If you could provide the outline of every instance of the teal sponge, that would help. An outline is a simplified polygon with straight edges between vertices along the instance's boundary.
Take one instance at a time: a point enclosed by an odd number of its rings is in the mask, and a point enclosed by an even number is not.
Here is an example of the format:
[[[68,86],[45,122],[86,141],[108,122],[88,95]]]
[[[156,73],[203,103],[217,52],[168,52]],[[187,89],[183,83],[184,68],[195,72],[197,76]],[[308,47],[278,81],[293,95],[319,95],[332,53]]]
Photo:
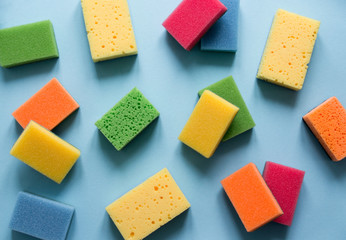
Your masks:
[[[0,30],[0,66],[7,68],[38,61],[59,57],[56,41],[52,24],[49,20],[38,22]]]
[[[223,79],[207,87],[208,88],[202,89],[198,93],[200,97],[204,90],[209,90],[213,92],[219,96],[230,102],[238,107],[239,107],[239,111],[235,117],[233,121],[223,138],[223,142],[224,141],[228,140],[254,127],[255,123],[246,105],[232,76]]]
[[[111,109],[99,120],[95,124],[97,127],[103,134],[112,144],[118,151],[124,147],[145,128],[155,119],[159,116],[159,112],[155,108],[144,96],[137,88],[134,88]]]

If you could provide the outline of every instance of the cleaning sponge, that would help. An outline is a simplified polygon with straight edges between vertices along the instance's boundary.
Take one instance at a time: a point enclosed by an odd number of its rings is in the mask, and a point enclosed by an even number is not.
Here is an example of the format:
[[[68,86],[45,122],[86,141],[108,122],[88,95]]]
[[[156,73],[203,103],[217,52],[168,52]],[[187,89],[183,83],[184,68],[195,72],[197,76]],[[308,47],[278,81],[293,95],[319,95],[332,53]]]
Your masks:
[[[340,161],[346,157],[346,110],[338,100],[336,97],[332,97],[311,111],[303,117],[304,120],[323,147],[333,161]]]
[[[48,20],[44,21],[33,23],[15,27],[3,29],[0,30],[0,66],[7,68],[38,61],[52,58],[56,58],[59,56],[53,28],[52,23]]]
[[[27,126],[12,148],[10,154],[17,158],[49,178],[60,184],[80,156],[80,151],[74,147],[35,122],[31,121]]]
[[[112,144],[118,151],[124,147],[143,130],[154,120],[159,116],[159,112],[155,108],[144,96],[137,88],[134,88],[111,109],[99,120],[95,124],[97,127],[103,134]]]
[[[220,0],[228,9],[226,13],[217,21],[203,37],[201,40],[201,50],[210,51],[237,52],[238,32],[238,18],[239,4],[239,0]]]
[[[24,192],[19,192],[16,204],[10,223],[10,229],[44,240],[65,240],[74,212],[74,208],[68,205],[34,195]]]
[[[53,79],[15,111],[12,114],[19,124],[24,128],[26,127],[29,122],[32,120],[51,131],[54,128],[68,116],[74,111],[79,108],[78,104],[60,83],[57,79],[53,78]]]
[[[164,21],[163,25],[170,34],[179,42],[181,46],[187,50],[191,50],[195,45],[215,22],[228,10],[219,0],[183,0],[180,4],[166,20]]]

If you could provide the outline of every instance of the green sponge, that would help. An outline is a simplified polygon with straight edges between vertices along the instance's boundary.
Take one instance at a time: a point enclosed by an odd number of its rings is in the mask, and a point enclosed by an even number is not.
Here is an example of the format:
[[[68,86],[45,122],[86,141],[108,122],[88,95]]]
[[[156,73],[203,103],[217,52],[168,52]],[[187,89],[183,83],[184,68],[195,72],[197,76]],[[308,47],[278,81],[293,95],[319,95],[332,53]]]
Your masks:
[[[0,66],[7,68],[38,61],[59,57],[56,41],[52,24],[49,20],[38,22],[0,30]]]
[[[201,96],[204,90],[209,90],[213,92],[226,100],[239,107],[239,111],[235,117],[233,121],[223,138],[223,142],[224,141],[228,140],[254,127],[255,123],[244,101],[232,76],[223,79],[211,85],[206,88],[201,90],[197,93]]]
[[[155,108],[144,96],[137,88],[134,88],[111,109],[99,120],[95,124],[97,127],[103,134],[112,144],[118,151],[122,149],[125,146],[145,128],[155,119],[159,116],[159,112]]]

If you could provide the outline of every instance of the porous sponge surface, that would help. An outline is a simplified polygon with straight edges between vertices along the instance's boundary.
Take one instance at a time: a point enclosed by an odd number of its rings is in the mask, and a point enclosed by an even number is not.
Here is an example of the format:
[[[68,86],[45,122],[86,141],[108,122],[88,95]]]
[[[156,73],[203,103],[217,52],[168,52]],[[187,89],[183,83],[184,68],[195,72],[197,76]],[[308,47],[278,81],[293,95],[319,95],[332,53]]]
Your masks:
[[[54,128],[74,111],[79,108],[78,104],[57,79],[54,78],[16,110],[12,114],[19,124],[24,128],[28,125],[30,121],[34,121],[49,130],[51,130]]]
[[[293,223],[292,222],[298,199],[305,172],[300,170],[279,164],[267,161],[263,173],[263,177],[265,181],[284,213],[283,215],[275,219],[274,222],[289,226]]]
[[[311,111],[303,117],[304,120],[324,148],[325,150],[333,161],[340,161],[346,157],[346,111],[345,109],[336,97],[332,97]]]
[[[205,157],[208,158],[212,156],[237,113],[239,108],[208,90],[205,90],[197,104],[179,137],[179,140],[201,154]]]
[[[183,0],[179,5],[163,23],[163,25],[170,34],[179,42],[181,46],[187,50],[191,50],[195,45],[209,29],[228,9],[218,0]]]
[[[137,54],[137,48],[128,5],[127,0],[81,0],[86,29],[92,58],[94,62],[102,61],[115,58]]]
[[[144,238],[186,210],[190,207],[190,204],[180,189],[167,169],[165,168],[135,188],[130,191],[105,208],[125,240],[139,240]]]
[[[10,154],[22,161],[34,169],[56,182],[60,184],[80,156],[80,151],[76,148],[63,140],[48,130],[36,123],[31,121],[27,126],[12,148]]]
[[[10,227],[11,229],[40,239],[49,240],[65,240],[74,212],[74,208],[71,206],[41,197],[25,192],[19,192],[14,211],[11,218]]]
[[[52,24],[49,20],[44,21],[13,27],[0,30],[0,65],[7,68],[47,59],[59,57],[56,41]]]
[[[239,112],[238,112],[224,136],[222,140],[226,141],[238,135],[255,127],[255,123],[250,113],[234,80],[232,76],[223,79],[211,85],[206,88],[201,90],[198,93],[200,97],[205,90],[209,90],[219,96],[226,100],[235,105],[239,108]]]
[[[253,163],[250,163],[245,166],[221,181],[223,187],[233,205],[246,229],[249,233],[253,231],[283,214],[283,212],[261,175],[257,168]]]
[[[201,40],[201,50],[212,51],[216,51],[235,52],[237,51],[238,35],[238,20],[239,4],[239,0],[219,0],[227,7],[227,11],[208,31]]]
[[[103,134],[112,144],[118,151],[124,147],[144,129],[154,120],[159,116],[159,112],[155,108],[144,96],[137,88],[134,88],[111,109],[99,120],[95,124],[97,127]]]
[[[257,78],[295,90],[300,90],[303,85],[315,42],[319,28],[321,22],[279,9],[275,15],[266,45],[258,71]]]

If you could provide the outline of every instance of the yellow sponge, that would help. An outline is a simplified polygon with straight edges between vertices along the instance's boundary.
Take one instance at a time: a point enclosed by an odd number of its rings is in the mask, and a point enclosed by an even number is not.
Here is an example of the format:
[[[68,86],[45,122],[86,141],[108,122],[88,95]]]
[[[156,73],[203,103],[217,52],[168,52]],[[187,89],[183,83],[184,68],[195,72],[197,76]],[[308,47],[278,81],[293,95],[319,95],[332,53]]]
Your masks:
[[[125,240],[138,240],[144,238],[186,210],[191,206],[172,177],[166,168],[165,168],[132,190],[127,193],[105,208]]]
[[[137,54],[137,48],[134,33],[132,26],[127,0],[81,0],[86,28],[92,57],[94,62],[102,61],[125,56]]]
[[[51,132],[33,121],[31,121],[27,126],[9,153],[49,178],[58,183],[61,183],[80,155],[80,151]]]
[[[320,24],[319,21],[308,18],[279,9],[274,18],[267,42],[262,58],[257,75],[257,78],[279,85],[295,90],[300,90],[303,85],[308,67]]]
[[[237,113],[239,108],[208,90],[205,90],[202,95],[179,137],[181,141],[207,158],[211,157],[213,154]]]

